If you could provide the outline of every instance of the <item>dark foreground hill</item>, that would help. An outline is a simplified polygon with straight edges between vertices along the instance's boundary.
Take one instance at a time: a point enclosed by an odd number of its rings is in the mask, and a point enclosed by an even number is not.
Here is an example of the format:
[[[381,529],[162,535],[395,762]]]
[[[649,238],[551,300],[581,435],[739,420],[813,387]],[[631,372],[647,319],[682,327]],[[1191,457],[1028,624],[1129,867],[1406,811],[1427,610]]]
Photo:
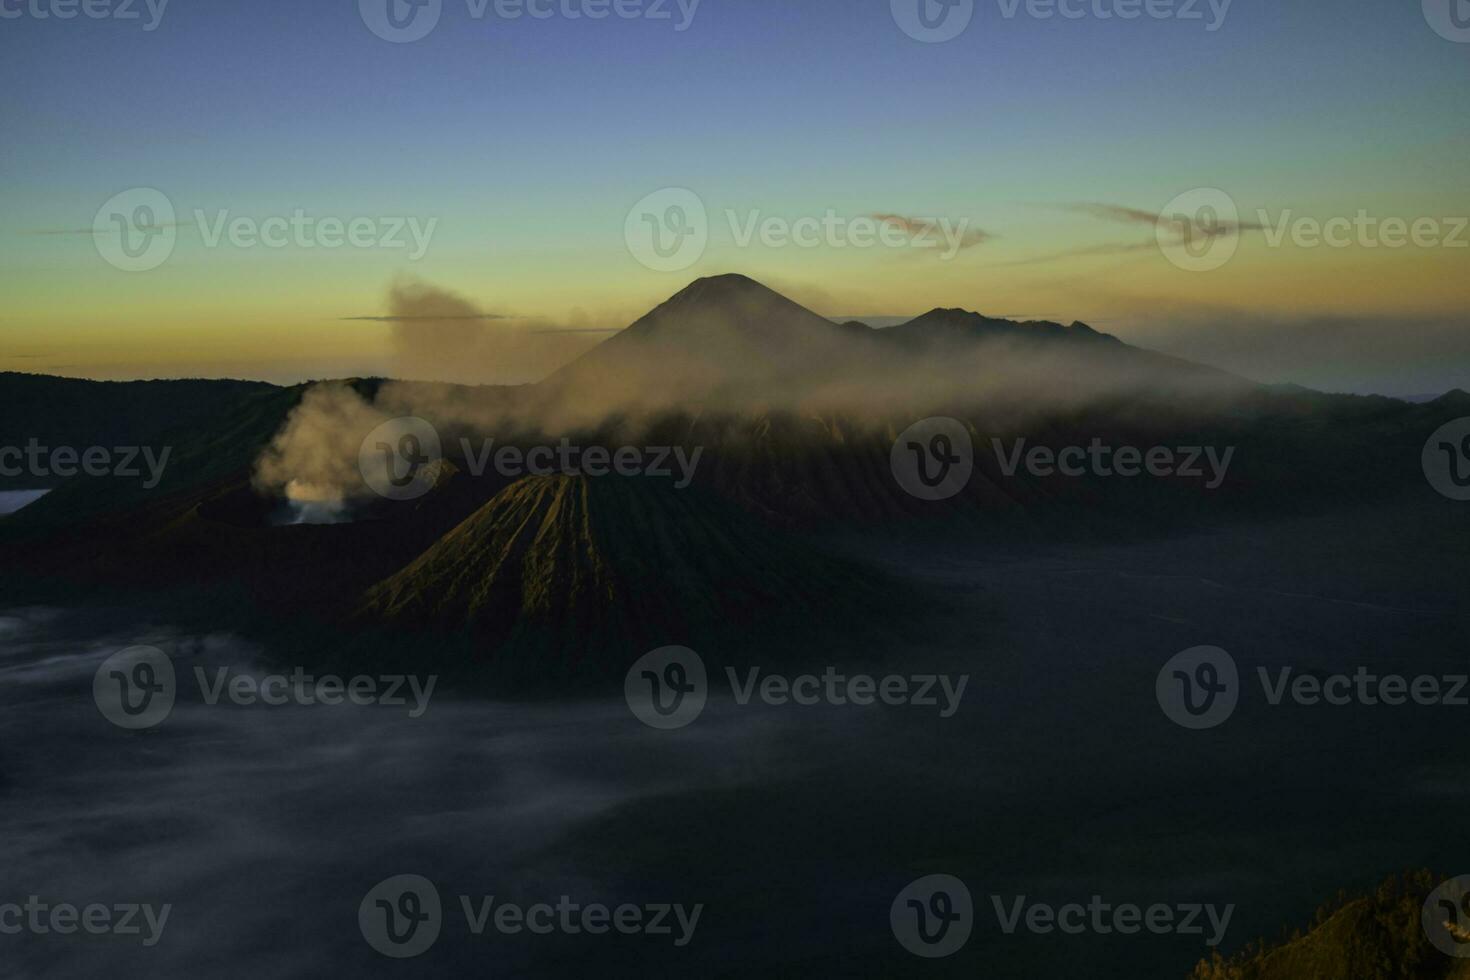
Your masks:
[[[1275,944],[1258,944],[1229,959],[1219,955],[1198,964],[1188,980],[1467,980],[1470,976],[1470,958],[1453,958],[1432,946],[1420,918],[1426,899],[1441,880],[1425,871],[1388,880],[1373,893],[1365,896],[1340,895],[1335,902],[1319,910],[1312,928]]]

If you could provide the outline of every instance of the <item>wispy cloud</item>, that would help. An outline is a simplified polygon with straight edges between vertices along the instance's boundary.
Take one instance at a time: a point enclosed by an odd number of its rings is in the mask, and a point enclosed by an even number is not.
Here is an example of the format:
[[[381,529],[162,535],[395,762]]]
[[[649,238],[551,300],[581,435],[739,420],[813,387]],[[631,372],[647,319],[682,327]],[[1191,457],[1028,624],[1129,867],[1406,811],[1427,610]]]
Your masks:
[[[90,228],[64,228],[60,229],[19,229],[18,234],[30,236],[67,236],[80,235],[91,236],[97,233],[98,229]],[[176,228],[192,227],[186,223],[174,222],[160,223],[150,224],[148,227],[153,229]],[[118,229],[110,228],[105,230],[109,234],[118,234]]]
[[[1118,205],[1094,202],[1075,202],[1058,206],[1061,210],[1089,215],[1099,219],[1116,223],[1139,224],[1156,227],[1162,222],[1173,225],[1177,228],[1179,224],[1175,217],[1141,209]],[[1208,237],[1218,237],[1248,230],[1262,230],[1263,226],[1252,222],[1217,219],[1213,224],[1205,225],[1197,220],[1192,221],[1197,232]]]
[[[1125,223],[1145,224],[1151,226],[1155,225],[1160,217],[1157,213],[1124,206],[1090,202],[1077,202],[1057,206],[1062,210],[1085,214],[1104,220]]]
[[[1142,225],[1155,230],[1155,237],[1149,240],[1133,242],[1117,242],[1081,247],[998,264],[998,268],[1044,264],[1076,258],[1125,255],[1156,250],[1164,243],[1179,245],[1201,239],[1212,239],[1237,235],[1244,231],[1262,230],[1263,226],[1257,223],[1217,218],[1210,222],[1205,222],[1196,217],[1187,222],[1151,211],[1127,206],[1097,202],[1074,202],[1047,206],[1054,209],[1084,215],[1115,224]]]
[[[429,314],[375,315],[349,316],[338,318],[344,321],[361,321],[395,323],[419,321],[437,322],[448,320],[463,320],[480,321],[509,320],[518,318],[509,315],[486,313],[474,313],[472,314],[460,314],[438,315]]]
[[[869,217],[899,229],[914,237],[926,236],[949,243],[954,250],[961,250],[992,240],[995,236],[981,229],[970,227],[970,219],[928,218],[914,217],[890,213],[871,213]]]

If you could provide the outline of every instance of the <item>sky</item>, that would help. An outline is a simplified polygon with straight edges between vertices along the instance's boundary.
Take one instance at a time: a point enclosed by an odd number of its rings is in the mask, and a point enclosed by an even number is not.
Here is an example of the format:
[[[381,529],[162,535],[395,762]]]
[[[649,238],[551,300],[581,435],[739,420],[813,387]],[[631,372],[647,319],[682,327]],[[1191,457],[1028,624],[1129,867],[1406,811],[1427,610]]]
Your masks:
[[[1008,316],[1085,321],[1125,339],[1269,380],[1407,396],[1470,384],[1470,22],[1446,0],[1197,0],[674,0],[322,0],[0,0],[0,369],[99,377],[243,376],[281,382],[405,370],[404,349],[446,327],[515,337],[454,356],[408,359],[413,371],[449,380],[514,381],[626,324],[700,275],[745,272],[829,316],[911,316],[940,305]],[[1331,243],[1311,232],[1335,221]]]

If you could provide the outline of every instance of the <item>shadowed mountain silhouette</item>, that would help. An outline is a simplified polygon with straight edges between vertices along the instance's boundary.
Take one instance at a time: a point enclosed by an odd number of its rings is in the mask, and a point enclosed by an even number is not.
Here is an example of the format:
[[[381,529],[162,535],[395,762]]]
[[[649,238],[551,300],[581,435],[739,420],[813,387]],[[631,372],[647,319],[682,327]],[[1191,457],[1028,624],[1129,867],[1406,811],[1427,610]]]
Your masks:
[[[1117,338],[1099,332],[1078,320],[1067,326],[1049,321],[1017,321],[993,318],[961,309],[936,308],[906,323],[875,332],[875,336],[885,341],[918,346],[997,339],[1038,342],[1059,341],[1102,342],[1123,345]]]
[[[983,401],[1031,405],[1158,390],[1172,395],[1243,396],[1258,386],[1220,371],[1135,348],[1077,321],[1068,326],[1047,321],[1016,322],[956,309],[935,309],[898,326],[874,330],[858,322],[834,323],[744,275],[730,274],[696,280],[633,324],[532,388],[550,414],[567,409],[589,424],[600,416],[667,411],[672,407],[739,412],[778,410],[841,412],[850,415],[958,403],[971,408]]]
[[[659,399],[661,385],[677,383],[679,397],[753,386],[784,388],[801,384],[816,369],[845,353],[853,333],[746,276],[731,274],[697,280],[629,326],[536,386],[550,397],[577,396],[590,392],[601,400],[617,403],[637,403]]]

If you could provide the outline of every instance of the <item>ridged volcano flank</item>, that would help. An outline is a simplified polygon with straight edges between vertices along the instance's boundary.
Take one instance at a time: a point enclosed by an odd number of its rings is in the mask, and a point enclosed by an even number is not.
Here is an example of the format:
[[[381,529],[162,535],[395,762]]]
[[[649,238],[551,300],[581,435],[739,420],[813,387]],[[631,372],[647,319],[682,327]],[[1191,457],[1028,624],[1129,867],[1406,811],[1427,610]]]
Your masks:
[[[668,480],[645,478],[528,477],[505,489],[408,566],[369,591],[358,616],[367,624],[470,635],[494,674],[529,680],[594,680],[619,674],[635,656],[659,645],[716,643],[736,636],[759,647],[766,637],[783,644],[797,625],[853,616],[887,594],[845,562],[811,551],[803,541],[771,530],[739,511],[692,488],[679,491]]]

